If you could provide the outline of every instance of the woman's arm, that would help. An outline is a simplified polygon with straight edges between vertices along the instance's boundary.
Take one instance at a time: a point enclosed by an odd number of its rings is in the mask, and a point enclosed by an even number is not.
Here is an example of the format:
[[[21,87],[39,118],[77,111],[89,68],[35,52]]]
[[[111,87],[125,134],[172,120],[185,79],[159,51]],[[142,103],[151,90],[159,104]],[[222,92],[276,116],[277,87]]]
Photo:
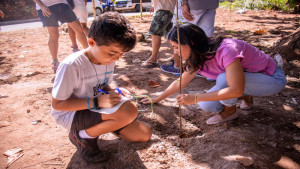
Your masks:
[[[180,86],[179,79],[169,85],[169,86],[161,95],[157,97],[152,99],[152,102],[155,103],[156,103],[162,100],[179,91]],[[190,72],[184,72],[182,75],[181,87],[183,88],[187,86],[187,85],[195,76],[197,72],[190,74]],[[141,102],[145,104],[149,104],[151,102],[147,99],[143,99]]]
[[[177,96],[178,103],[182,105],[187,105],[194,104],[200,101],[215,101],[222,100],[239,97],[243,95],[244,91],[245,83],[245,77],[244,72],[239,59],[229,65],[225,68],[226,76],[228,87],[217,91],[212,92],[193,95],[183,94]]]

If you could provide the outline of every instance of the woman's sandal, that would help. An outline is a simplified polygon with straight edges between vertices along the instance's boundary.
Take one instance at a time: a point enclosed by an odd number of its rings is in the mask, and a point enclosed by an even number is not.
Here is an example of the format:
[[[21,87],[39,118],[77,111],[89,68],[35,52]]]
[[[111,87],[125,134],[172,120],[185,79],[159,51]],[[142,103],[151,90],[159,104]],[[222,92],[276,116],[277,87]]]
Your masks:
[[[206,124],[211,125],[219,124],[235,119],[239,117],[239,115],[237,111],[236,110],[236,105],[234,105],[230,107],[226,106],[224,106],[224,108],[221,112],[210,118],[206,121]],[[221,113],[223,116],[226,115],[224,119],[222,118]],[[227,115],[230,114],[229,116]]]
[[[210,118],[206,121],[206,124],[211,125],[219,124],[229,121],[233,120],[239,117],[239,116],[238,112],[235,112],[235,113],[224,119],[223,120],[220,114],[218,114]]]
[[[240,105],[240,109],[247,110],[251,109],[253,105],[253,97],[248,95],[246,96],[244,96],[240,98],[242,101]]]

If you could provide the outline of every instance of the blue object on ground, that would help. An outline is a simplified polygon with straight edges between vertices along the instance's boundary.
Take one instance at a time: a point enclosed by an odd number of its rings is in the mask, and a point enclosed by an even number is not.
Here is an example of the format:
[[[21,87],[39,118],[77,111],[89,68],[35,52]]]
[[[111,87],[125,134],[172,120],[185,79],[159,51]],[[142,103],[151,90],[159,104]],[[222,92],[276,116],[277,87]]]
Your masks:
[[[180,70],[175,68],[174,68],[173,64],[171,65],[167,65],[163,64],[162,66],[161,64],[161,70],[167,73],[171,73],[176,75],[180,75]]]

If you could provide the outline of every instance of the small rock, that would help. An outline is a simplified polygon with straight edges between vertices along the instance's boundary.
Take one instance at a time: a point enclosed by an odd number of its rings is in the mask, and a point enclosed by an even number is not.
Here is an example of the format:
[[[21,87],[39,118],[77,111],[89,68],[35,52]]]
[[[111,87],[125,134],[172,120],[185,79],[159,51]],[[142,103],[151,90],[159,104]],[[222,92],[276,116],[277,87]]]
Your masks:
[[[36,121],[32,121],[32,125],[38,125],[36,124],[41,123],[41,120],[34,120]]]
[[[135,59],[131,62],[134,63],[140,63],[141,61],[141,60],[137,58],[138,59]]]

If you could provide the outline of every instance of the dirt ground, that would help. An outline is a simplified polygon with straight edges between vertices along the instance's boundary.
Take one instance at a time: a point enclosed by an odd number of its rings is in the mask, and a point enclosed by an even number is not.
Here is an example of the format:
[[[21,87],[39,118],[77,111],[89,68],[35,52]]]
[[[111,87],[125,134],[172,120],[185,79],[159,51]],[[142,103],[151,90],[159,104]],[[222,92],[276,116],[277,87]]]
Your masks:
[[[175,100],[175,95],[154,106],[154,113],[151,113],[150,105],[137,105],[141,111],[138,118],[150,126],[154,132],[150,142],[146,143],[131,143],[121,140],[110,134],[102,135],[98,141],[100,149],[111,155],[107,162],[96,164],[85,163],[78,155],[75,148],[68,139],[68,131],[55,123],[50,115],[51,93],[54,75],[50,65],[50,55],[47,44],[48,38],[47,30],[43,28],[37,28],[10,32],[0,32],[0,150],[1,154],[10,149],[18,147],[23,149],[24,155],[12,164],[9,168],[49,168],[53,169],[68,168],[84,169],[115,168],[129,169],[186,168],[190,169],[207,168],[213,169],[268,168],[284,168],[293,169],[300,168],[300,65],[299,60],[290,60],[284,64],[284,69],[287,75],[288,84],[284,90],[273,96],[254,98],[254,107],[250,110],[238,110],[241,116],[232,122],[214,126],[207,126],[204,121],[214,114],[204,112],[194,105],[182,107],[182,119],[183,129],[187,134],[187,138],[179,138],[179,110]],[[248,11],[241,15],[225,9],[217,9],[215,36],[222,35],[244,40],[261,49],[267,51],[283,37],[295,31],[299,26],[299,15],[270,11]],[[117,62],[114,78],[118,86],[126,88],[137,95],[148,94],[152,96],[157,95],[178,77],[161,71],[159,67],[151,69],[145,69],[140,66],[140,62],[147,59],[151,51],[151,44],[149,39],[138,43],[135,49],[125,54],[124,58]],[[182,93],[204,92],[215,84],[203,78],[195,78]],[[68,35],[62,31],[60,32],[59,61],[72,52]],[[145,34],[148,29],[153,15],[144,16],[144,22],[137,17],[129,18],[137,32]],[[173,54],[168,42],[164,38],[159,55],[161,64]],[[0,168],[6,168],[7,157],[0,154]],[[150,79],[157,82],[162,86],[155,88],[151,88],[148,83]],[[264,35],[252,35],[258,29],[269,31]]]

